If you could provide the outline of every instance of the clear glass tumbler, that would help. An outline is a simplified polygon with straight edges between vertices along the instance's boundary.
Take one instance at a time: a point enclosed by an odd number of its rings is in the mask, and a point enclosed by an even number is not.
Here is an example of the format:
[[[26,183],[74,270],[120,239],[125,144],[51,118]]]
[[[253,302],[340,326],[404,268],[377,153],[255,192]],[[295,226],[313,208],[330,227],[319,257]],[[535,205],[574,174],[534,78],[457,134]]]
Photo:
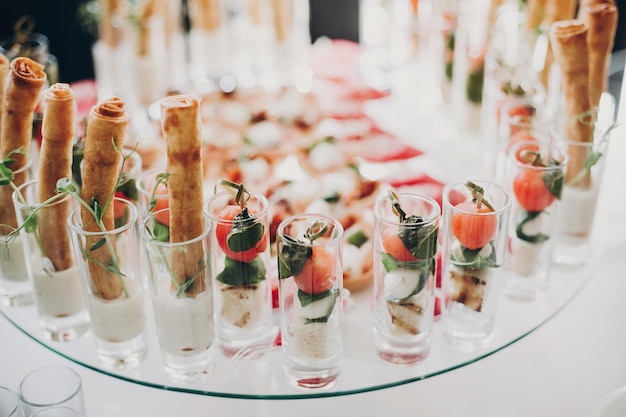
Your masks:
[[[505,189],[494,183],[469,181],[449,185],[444,188],[443,197],[443,220],[441,240],[442,262],[442,288],[443,292],[442,319],[444,334],[452,344],[462,349],[471,350],[487,345],[493,332],[506,252],[508,227],[511,208],[511,198]]]
[[[80,209],[75,209],[70,213],[69,221],[75,258],[83,278],[83,285],[93,333],[96,341],[97,354],[104,366],[117,369],[130,369],[138,366],[147,355],[148,347],[146,336],[146,316],[145,311],[146,297],[142,259],[138,229],[138,210],[135,204],[125,199],[115,198],[114,203],[119,205],[117,210],[118,214],[114,230],[90,231],[84,229]]]
[[[306,388],[331,387],[341,371],[343,358],[342,315],[342,294],[343,288],[342,255],[343,229],[340,223],[331,217],[319,214],[302,214],[289,217],[282,221],[277,230],[277,245],[279,276],[279,296],[281,335],[284,365],[291,382],[296,386]]]
[[[416,194],[396,194],[390,190],[387,196],[380,199],[374,207],[375,219],[374,244],[374,343],[380,357],[392,363],[409,364],[424,360],[430,351],[431,333],[433,323],[435,299],[434,293],[437,264],[436,260],[440,213],[441,209],[438,203],[430,197]]]
[[[268,274],[270,270],[269,217],[268,201],[263,195],[246,192],[247,199],[237,202],[230,192],[223,191],[211,196],[205,206],[205,212],[211,220],[211,272],[213,280],[214,298],[215,330],[216,340],[221,351],[228,356],[233,355],[241,349],[271,344],[275,334],[272,313],[271,281]]]
[[[211,365],[210,349],[213,343],[213,295],[209,269],[210,261],[209,241],[210,223],[207,218],[201,234],[185,242],[170,242],[169,237],[169,207],[145,218],[141,230],[142,241],[147,255],[147,272],[158,339],[165,370],[175,379],[187,381],[198,380],[207,375]]]

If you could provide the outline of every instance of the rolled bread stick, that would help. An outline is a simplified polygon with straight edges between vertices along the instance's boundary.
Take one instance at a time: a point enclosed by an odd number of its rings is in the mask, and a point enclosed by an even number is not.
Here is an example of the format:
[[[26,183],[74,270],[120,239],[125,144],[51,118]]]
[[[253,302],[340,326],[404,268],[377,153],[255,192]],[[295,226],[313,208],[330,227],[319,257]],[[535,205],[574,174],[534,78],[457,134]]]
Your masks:
[[[129,118],[128,114],[125,109],[125,103],[120,97],[114,97],[93,107],[89,112],[82,166],[82,180],[81,199],[89,204],[94,198],[103,209],[107,201],[115,192],[122,157],[119,151],[122,147]],[[95,261],[88,261],[92,285],[95,292],[103,298],[108,300],[118,298],[124,289],[119,275],[102,267],[102,265],[109,265],[112,258],[117,258],[117,253],[111,253],[109,245],[104,245],[88,253]],[[84,231],[101,232],[102,230],[91,213],[86,208],[81,206],[81,215]],[[106,230],[111,230],[115,229],[113,205],[111,203],[102,215],[102,222]],[[86,248],[90,247],[102,237],[87,237]],[[114,246],[116,241],[109,242]]]
[[[2,122],[1,120],[3,112],[5,99],[6,83],[9,71],[9,67],[10,63],[7,57],[0,52],[0,129],[1,131]]]
[[[190,94],[168,96],[160,101],[162,112],[161,123],[162,133],[166,143],[167,154],[168,192],[169,204],[170,242],[175,243],[186,242],[200,236],[204,229],[203,204],[203,176],[201,154],[201,123],[199,110],[200,98]],[[205,277],[206,271],[205,256],[201,240],[186,246],[186,251],[176,251],[172,254],[171,266],[176,282],[172,282],[175,288],[187,284],[188,280],[195,279],[186,290],[187,295],[193,297],[206,289]]]
[[[39,101],[41,93],[47,78],[42,65],[28,58],[19,57],[11,61],[9,74],[6,83],[4,107],[2,111],[0,134],[0,159],[3,159],[13,151],[21,148],[25,154],[13,154],[12,158],[16,160],[9,167],[15,174],[13,182],[17,186],[22,185],[28,179],[28,170],[22,170],[29,162],[29,152],[33,129],[33,115]],[[0,186],[0,225],[9,225],[0,227],[0,233],[6,234],[18,226],[12,199],[13,188],[9,186]]]
[[[576,0],[547,0],[545,4],[545,15],[542,23],[542,27],[548,30],[554,22],[573,19],[575,15],[576,5]],[[539,76],[539,78],[545,88],[548,88],[550,74],[554,61],[554,55],[550,42],[547,49],[543,68]]]
[[[588,25],[589,70],[590,104],[593,108],[599,105],[601,95],[606,90],[608,79],[608,68],[610,56],[613,47],[615,35],[617,28],[618,12],[617,8],[614,4],[607,3],[591,5],[581,8],[580,17]]]
[[[291,0],[271,0],[272,7],[276,40],[281,41],[285,40],[289,36],[291,24],[292,4]]]
[[[587,38],[588,34],[588,28],[584,21],[573,19],[554,22],[550,29],[550,40],[554,52],[555,60],[560,67],[562,80],[562,90],[564,95],[563,126],[563,134],[567,140],[581,142],[591,141],[593,137],[593,125],[585,115],[590,113],[591,108],[589,98],[589,67]],[[566,182],[577,175],[584,169],[587,156],[584,149],[570,146],[568,150],[570,159],[566,176]],[[590,179],[587,174],[580,182],[578,186],[587,187],[590,183]]]
[[[540,29],[545,16],[545,5],[547,0],[527,0],[526,24],[526,28],[530,34],[535,35]]]
[[[62,178],[71,178],[72,152],[76,119],[76,102],[74,92],[67,83],[56,83],[43,92],[44,108],[42,127],[42,141],[40,155],[38,175],[39,179],[38,202],[44,202],[57,194],[56,189],[57,181]],[[70,237],[67,222],[71,206],[70,196],[44,208],[39,211],[38,220],[38,230],[44,254],[52,263],[57,271],[66,270],[74,264],[71,254]]]

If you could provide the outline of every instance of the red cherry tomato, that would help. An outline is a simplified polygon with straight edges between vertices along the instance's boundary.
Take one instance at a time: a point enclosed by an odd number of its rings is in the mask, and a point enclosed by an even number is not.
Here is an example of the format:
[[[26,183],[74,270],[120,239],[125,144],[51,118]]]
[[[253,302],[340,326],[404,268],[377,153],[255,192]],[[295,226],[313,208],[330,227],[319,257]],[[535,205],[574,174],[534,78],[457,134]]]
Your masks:
[[[388,254],[398,261],[403,262],[415,261],[417,258],[413,256],[409,250],[405,246],[402,241],[398,236],[397,230],[387,229],[383,231],[382,238],[382,244],[385,251]]]
[[[313,246],[311,256],[303,266],[299,274],[294,276],[295,284],[304,292],[311,294],[317,294],[329,290],[334,284],[337,278],[335,271],[335,264],[336,260],[333,254],[322,247],[317,246]]]
[[[451,219],[452,232],[462,246],[472,250],[482,248],[493,238],[497,225],[497,220],[495,216],[491,215],[482,215],[482,213],[488,213],[492,211],[484,204],[478,209],[476,202],[466,201],[456,205],[457,211],[454,212]]]
[[[228,236],[232,228],[232,224],[225,222],[219,222],[216,227],[216,235],[218,244],[226,256],[236,261],[248,263],[255,259],[258,255],[266,250],[268,244],[269,236],[267,228],[262,238],[257,243],[255,246],[245,251],[237,252],[230,249],[227,242]],[[229,205],[223,209],[219,214],[219,218],[225,220],[233,220],[242,210],[239,206],[233,205]],[[249,213],[253,216],[257,214],[254,210],[249,209]]]
[[[154,213],[156,213],[154,216],[159,222],[168,227],[169,227],[169,211],[157,213],[162,210],[169,208],[169,200],[166,198],[157,198],[156,203],[152,211]],[[168,191],[166,186],[163,184],[159,184],[156,189],[155,194],[158,195],[167,195]]]
[[[114,219],[117,220],[124,216],[126,208],[125,204],[117,200],[113,200]],[[129,199],[122,193],[123,192],[118,191],[117,190],[113,196],[127,200]]]
[[[543,181],[543,174],[540,170],[526,169],[521,169],[513,180],[513,192],[517,200],[521,207],[528,211],[533,212],[541,211],[552,204],[555,198]]]

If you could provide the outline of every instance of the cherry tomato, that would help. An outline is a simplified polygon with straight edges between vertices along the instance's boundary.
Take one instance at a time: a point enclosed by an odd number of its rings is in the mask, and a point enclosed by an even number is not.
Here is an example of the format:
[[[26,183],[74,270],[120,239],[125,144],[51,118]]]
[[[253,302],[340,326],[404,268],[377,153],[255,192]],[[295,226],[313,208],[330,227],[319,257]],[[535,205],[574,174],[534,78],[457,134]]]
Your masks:
[[[528,211],[533,212],[541,211],[552,204],[555,197],[546,186],[543,180],[543,174],[540,170],[527,169],[523,169],[518,172],[513,181],[513,192],[517,200],[521,207]]]
[[[226,222],[219,222],[216,227],[216,235],[218,244],[226,256],[236,261],[248,263],[255,259],[258,255],[266,250],[269,238],[267,227],[263,236],[257,243],[255,246],[245,251],[237,252],[230,249],[227,242],[228,237],[233,225]],[[243,210],[238,206],[234,205],[230,205],[221,210],[218,218],[225,220],[232,220]],[[257,214],[254,210],[249,209],[250,215],[254,216]]]
[[[391,229],[384,229],[382,236],[382,244],[385,251],[388,254],[398,261],[403,262],[415,261],[417,258],[413,256],[409,250],[405,246],[401,239],[398,236],[398,232]]]
[[[113,203],[114,218],[115,220],[119,219],[124,216],[126,207],[123,203],[117,200],[114,200]],[[123,192],[118,191],[117,190],[113,196],[127,200],[129,199],[122,193]]]
[[[332,253],[321,247],[317,246],[313,246],[311,256],[303,266],[299,274],[294,276],[295,284],[303,291],[310,294],[317,294],[329,290],[333,285],[337,278],[335,272],[335,264],[336,260]]]
[[[157,213],[162,210],[169,208],[169,200],[166,198],[157,198],[156,203],[152,211],[154,213],[156,213],[154,216],[160,223],[168,227],[169,227],[169,211]],[[163,184],[159,184],[155,192],[156,195],[168,195],[167,187]]]
[[[497,221],[495,216],[482,215],[482,213],[488,213],[492,211],[484,204],[478,209],[476,202],[466,201],[456,205],[457,211],[454,212],[451,219],[452,232],[462,246],[472,250],[484,247],[492,238],[495,232],[497,225]]]

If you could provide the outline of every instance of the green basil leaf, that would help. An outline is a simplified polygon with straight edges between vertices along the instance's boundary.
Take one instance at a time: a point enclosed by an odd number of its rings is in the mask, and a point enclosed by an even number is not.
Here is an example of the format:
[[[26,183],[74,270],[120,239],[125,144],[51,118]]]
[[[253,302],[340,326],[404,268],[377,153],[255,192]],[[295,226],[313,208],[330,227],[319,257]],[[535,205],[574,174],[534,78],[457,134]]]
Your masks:
[[[370,239],[368,237],[362,230],[358,230],[347,237],[347,242],[351,245],[355,246],[359,248]]]
[[[312,250],[310,246],[304,245],[288,237],[285,237],[293,243],[283,245],[279,254],[278,252],[279,279],[284,279],[292,276],[297,275],[301,272],[304,265],[312,255]]]
[[[313,323],[326,323],[332,312],[336,303],[336,301],[339,295],[339,289],[331,289],[319,294],[309,294],[298,289],[298,298],[304,308],[305,304],[303,303],[306,302],[306,305],[318,300],[328,297],[332,297],[331,301],[329,304],[329,308],[323,316],[306,320],[305,322],[306,324]]]
[[[456,259],[453,254],[451,257],[451,262],[456,266],[466,269],[474,269],[495,268],[499,267],[496,257],[495,248],[493,242],[489,242],[491,249],[490,253],[486,258],[480,255],[483,248],[473,249],[469,249],[461,245],[461,253],[464,259]]]
[[[155,222],[152,233],[153,233],[153,238],[155,241],[162,242],[168,242],[170,237],[169,228],[161,223]]]
[[[544,174],[542,178],[545,185],[550,192],[555,198],[560,199],[562,194],[562,191],[564,183],[564,174],[562,170],[553,170]],[[559,164],[557,163],[552,166]]]
[[[431,268],[431,262],[435,258],[424,259],[420,259],[413,261],[400,261],[396,260],[393,256],[387,253],[381,252],[381,261],[387,273],[398,268],[411,269],[413,270],[418,269],[423,270],[427,270]],[[434,268],[434,263],[432,263],[432,264]]]
[[[224,270],[217,275],[216,279],[221,282],[228,285],[235,286],[249,285],[256,284],[265,280],[266,274],[266,268],[259,256],[249,263],[236,261],[230,258],[226,257]]]
[[[406,218],[400,226],[398,236],[409,251],[413,256],[419,259],[427,259],[433,257],[436,253],[437,248],[438,230],[437,225],[424,225],[420,226],[424,221],[421,217],[412,215]]]
[[[541,233],[534,235],[529,235],[525,234],[523,228],[526,223],[533,220],[539,216],[543,212],[539,211],[528,211],[522,210],[520,213],[520,218],[517,224],[516,229],[516,234],[518,238],[522,240],[532,244],[536,244],[541,243],[546,241],[550,238],[548,235]]]
[[[264,227],[260,222],[256,222],[247,225],[243,224],[235,224],[227,237],[227,244],[230,249],[235,252],[243,252],[254,248],[264,235]]]

